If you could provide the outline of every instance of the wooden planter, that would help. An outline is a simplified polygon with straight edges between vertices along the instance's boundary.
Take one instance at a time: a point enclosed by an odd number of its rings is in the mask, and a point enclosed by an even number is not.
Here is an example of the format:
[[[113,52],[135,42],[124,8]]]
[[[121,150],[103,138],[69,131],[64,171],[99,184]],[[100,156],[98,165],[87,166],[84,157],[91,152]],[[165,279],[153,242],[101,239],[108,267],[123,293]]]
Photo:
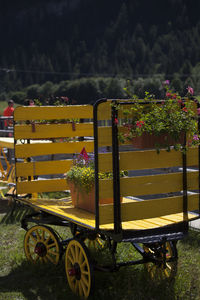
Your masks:
[[[179,140],[175,142],[173,138],[168,134],[159,135],[153,135],[146,133],[141,134],[143,135],[133,138],[132,143],[134,147],[134,148],[141,149],[148,149],[155,148],[156,143],[157,144],[162,148],[162,146],[170,145],[172,146],[176,143],[183,144],[184,142],[184,133],[181,134]]]
[[[93,187],[91,191],[87,193],[87,192],[80,187],[80,189],[71,182],[69,180],[68,183],[70,190],[71,194],[72,204],[75,207],[83,209],[93,213],[95,212],[95,188]],[[107,198],[103,199],[100,199],[99,202],[100,206],[102,204],[109,204],[113,203],[113,198]],[[122,202],[123,197],[120,197],[120,202]]]

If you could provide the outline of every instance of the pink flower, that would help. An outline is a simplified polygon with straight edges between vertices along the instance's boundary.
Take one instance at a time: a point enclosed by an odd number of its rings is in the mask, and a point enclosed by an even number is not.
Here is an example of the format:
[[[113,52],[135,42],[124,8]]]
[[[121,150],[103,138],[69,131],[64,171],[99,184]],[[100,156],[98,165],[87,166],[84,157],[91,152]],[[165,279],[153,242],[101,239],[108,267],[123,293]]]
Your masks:
[[[170,81],[168,80],[166,80],[162,83],[165,85],[169,85],[170,83]]]
[[[197,108],[197,114],[200,115],[200,108]]]
[[[194,93],[194,91],[192,87],[190,86],[188,86],[187,89],[189,94],[193,95]]]
[[[64,96],[61,96],[61,98],[64,102],[68,103],[66,102],[69,102],[69,98]]]
[[[199,139],[198,135],[194,135],[193,138],[194,141],[198,141]]]

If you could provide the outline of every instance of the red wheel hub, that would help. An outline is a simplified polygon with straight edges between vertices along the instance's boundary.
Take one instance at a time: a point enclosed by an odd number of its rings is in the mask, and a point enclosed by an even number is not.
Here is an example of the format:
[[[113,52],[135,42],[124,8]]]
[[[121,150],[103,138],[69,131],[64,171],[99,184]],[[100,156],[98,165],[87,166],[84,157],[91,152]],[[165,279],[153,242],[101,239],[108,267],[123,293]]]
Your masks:
[[[41,257],[45,256],[47,252],[46,247],[43,243],[39,242],[41,243],[37,243],[35,247],[34,252],[40,256]]]

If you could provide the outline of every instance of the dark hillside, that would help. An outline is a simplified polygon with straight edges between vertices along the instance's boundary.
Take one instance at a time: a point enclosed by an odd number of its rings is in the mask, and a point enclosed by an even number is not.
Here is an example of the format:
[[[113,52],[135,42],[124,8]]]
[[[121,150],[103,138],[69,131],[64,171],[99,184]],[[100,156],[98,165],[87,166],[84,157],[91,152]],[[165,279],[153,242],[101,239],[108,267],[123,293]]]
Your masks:
[[[0,8],[0,34],[1,38],[0,59],[0,93],[11,88],[15,89],[21,86],[25,86],[35,83],[43,83],[48,80],[55,82],[89,76],[118,76],[126,78],[144,76],[150,76],[160,73],[165,74],[169,78],[178,73],[180,78],[185,80],[200,60],[200,23],[199,19],[200,1],[196,0],[168,0],[164,1],[126,0],[57,0],[13,1],[1,1]]]

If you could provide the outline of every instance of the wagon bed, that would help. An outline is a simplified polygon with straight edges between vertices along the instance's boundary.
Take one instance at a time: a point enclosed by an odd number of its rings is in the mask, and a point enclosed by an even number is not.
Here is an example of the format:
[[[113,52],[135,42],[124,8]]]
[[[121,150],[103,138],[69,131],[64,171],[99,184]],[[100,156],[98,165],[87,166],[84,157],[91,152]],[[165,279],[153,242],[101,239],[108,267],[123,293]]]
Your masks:
[[[77,208],[73,206],[70,197],[65,199],[33,199],[20,199],[20,203],[21,202],[32,207],[56,216],[64,220],[75,223],[86,228],[90,229],[95,230],[95,214],[82,209]],[[183,213],[175,213],[177,214],[172,214],[161,217],[151,218],[134,221],[130,221],[122,222],[122,229],[127,230],[144,230],[151,229],[164,226],[176,224],[184,221]],[[101,224],[100,227],[101,230],[114,230],[114,223],[108,223],[107,224],[105,220],[105,224]],[[188,221],[191,221],[199,217],[197,213],[188,213]],[[132,200],[127,198],[123,198],[123,203],[130,203],[137,202],[137,200]],[[103,209],[109,209],[106,204]]]
[[[85,227],[96,230],[114,230],[115,234],[119,233],[123,230],[142,231],[146,229],[154,230],[178,224],[177,231],[185,231],[187,222],[198,217],[194,212],[199,210],[199,173],[198,148],[190,148],[186,154],[172,150],[168,152],[162,149],[158,155],[154,149],[146,150],[138,150],[129,145],[118,145],[117,129],[113,119],[117,117],[113,113],[112,101],[102,100],[93,106],[89,105],[58,107],[19,107],[15,110],[14,119],[15,123],[14,130],[16,169],[16,191],[18,200],[40,210]],[[66,200],[52,200],[38,198],[39,193],[69,190],[64,174],[68,171],[73,164],[73,160],[81,151],[83,147],[90,153],[94,152],[95,158],[96,186],[96,207],[95,214],[71,206],[70,197]],[[113,172],[113,179],[98,180],[97,172]],[[99,205],[99,198],[114,198],[113,203],[108,205]],[[119,170],[126,170],[129,175],[123,178],[118,178]],[[120,206],[118,196],[124,197]],[[27,194],[27,198],[21,197],[20,194]]]

